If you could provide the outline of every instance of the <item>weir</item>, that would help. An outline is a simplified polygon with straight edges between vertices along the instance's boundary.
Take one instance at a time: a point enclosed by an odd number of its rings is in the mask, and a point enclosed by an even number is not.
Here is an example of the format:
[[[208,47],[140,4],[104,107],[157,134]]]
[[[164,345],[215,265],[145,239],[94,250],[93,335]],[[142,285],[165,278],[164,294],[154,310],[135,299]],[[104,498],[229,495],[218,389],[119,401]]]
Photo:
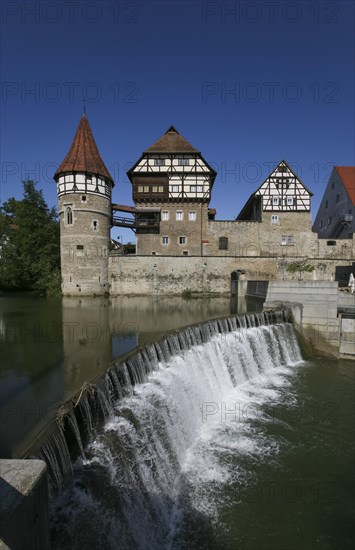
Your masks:
[[[204,476],[193,468],[199,454],[205,452],[204,443],[212,426],[221,422],[221,416],[241,415],[241,411],[226,409],[225,402],[235,389],[255,379],[263,380],[279,368],[285,368],[302,360],[297,341],[287,310],[232,316],[188,327],[170,334],[160,341],[146,345],[121,363],[113,365],[96,385],[89,385],[64,407],[51,434],[30,456],[46,460],[51,483],[53,548],[92,546],[93,541],[100,539],[104,548],[117,548],[118,538],[124,548],[169,548],[184,516],[200,514],[188,498],[193,482],[189,474]]]

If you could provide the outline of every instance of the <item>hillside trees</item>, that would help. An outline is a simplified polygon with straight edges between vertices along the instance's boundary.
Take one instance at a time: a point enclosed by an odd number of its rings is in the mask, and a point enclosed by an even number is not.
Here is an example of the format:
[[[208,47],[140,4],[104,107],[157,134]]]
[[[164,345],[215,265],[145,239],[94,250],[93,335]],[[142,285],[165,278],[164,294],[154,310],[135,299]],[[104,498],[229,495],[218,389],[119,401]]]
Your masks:
[[[3,204],[0,213],[0,290],[34,290],[42,292],[55,293],[60,292],[60,254],[59,225],[56,212],[54,208],[49,209],[44,199],[42,190],[37,190],[35,183],[31,180],[25,180],[23,184],[23,200],[18,200],[11,198]]]

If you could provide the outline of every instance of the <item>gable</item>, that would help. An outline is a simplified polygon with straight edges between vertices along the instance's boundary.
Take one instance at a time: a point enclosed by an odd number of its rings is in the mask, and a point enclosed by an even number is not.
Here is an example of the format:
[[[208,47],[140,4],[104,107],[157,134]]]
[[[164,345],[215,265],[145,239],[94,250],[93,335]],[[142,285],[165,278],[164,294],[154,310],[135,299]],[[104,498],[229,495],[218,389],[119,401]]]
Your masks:
[[[301,211],[310,211],[310,201],[312,194],[286,162],[283,159],[253,195],[258,196],[262,196],[263,210],[290,211],[294,210]]]

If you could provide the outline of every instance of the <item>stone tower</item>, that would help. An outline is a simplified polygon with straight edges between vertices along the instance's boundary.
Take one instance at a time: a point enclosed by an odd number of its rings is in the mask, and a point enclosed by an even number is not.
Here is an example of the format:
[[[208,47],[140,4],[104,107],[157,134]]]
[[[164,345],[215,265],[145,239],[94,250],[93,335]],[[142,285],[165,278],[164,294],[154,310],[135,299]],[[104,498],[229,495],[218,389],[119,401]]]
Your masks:
[[[58,202],[60,221],[61,256],[62,289],[63,295],[104,295],[109,292],[108,275],[108,259],[110,240],[111,214],[111,194],[114,182],[99,153],[87,117],[83,114],[73,141],[68,153],[57,170],[54,177],[57,184]]]

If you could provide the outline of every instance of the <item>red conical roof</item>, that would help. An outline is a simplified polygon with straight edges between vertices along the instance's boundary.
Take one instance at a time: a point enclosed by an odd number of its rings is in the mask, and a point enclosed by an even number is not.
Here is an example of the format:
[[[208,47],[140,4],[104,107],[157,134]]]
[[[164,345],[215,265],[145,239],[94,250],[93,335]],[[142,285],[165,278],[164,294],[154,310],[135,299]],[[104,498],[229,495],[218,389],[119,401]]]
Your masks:
[[[99,175],[111,181],[113,187],[114,183],[113,180],[100,155],[87,118],[83,113],[78,128],[69,151],[57,170],[55,174],[55,180],[61,173],[76,172],[84,172]]]

